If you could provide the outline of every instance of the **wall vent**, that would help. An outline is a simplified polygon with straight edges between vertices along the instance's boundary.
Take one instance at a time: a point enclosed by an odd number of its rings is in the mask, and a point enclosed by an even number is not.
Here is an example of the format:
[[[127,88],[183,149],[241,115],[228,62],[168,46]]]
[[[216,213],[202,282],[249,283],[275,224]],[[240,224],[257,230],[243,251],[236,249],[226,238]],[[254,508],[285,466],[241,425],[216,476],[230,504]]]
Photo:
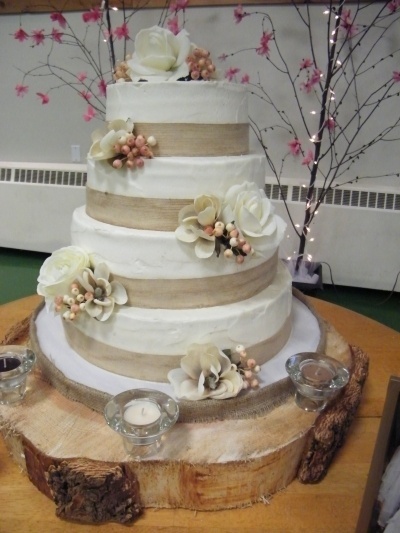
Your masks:
[[[86,170],[59,169],[27,168],[16,167],[14,168],[4,167],[0,165],[0,182],[41,184],[48,185],[85,186],[87,177]]]
[[[327,192],[322,204],[349,207],[400,211],[400,194],[389,192],[380,192],[358,189],[334,189]],[[266,184],[265,189],[267,196],[272,200],[282,200],[286,198],[291,202],[305,203],[307,190],[305,187],[294,185],[293,186],[283,185],[280,187],[276,184]],[[317,198],[323,189],[317,187],[314,196]]]

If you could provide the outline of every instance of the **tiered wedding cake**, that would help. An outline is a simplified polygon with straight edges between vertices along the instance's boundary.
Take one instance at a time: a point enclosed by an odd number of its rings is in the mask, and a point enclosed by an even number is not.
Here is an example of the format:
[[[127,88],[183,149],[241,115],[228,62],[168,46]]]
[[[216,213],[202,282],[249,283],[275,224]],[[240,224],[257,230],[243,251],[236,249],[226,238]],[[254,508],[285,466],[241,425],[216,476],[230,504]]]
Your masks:
[[[164,30],[153,28],[140,33],[134,57],[127,69],[132,81],[121,80],[108,87],[106,117],[109,124],[105,132],[96,132],[88,158],[87,203],[74,212],[72,224],[72,247],[60,250],[47,260],[40,274],[38,291],[46,297],[47,304],[63,315],[66,337],[74,350],[93,364],[114,373],[150,381],[167,382],[169,371],[178,368],[189,347],[195,345],[214,345],[220,350],[233,350],[241,344],[249,355],[262,365],[280,350],[290,336],[292,296],[290,275],[278,259],[278,247],[284,235],[285,223],[273,213],[273,207],[264,194],[265,156],[249,153],[249,131],[246,87],[241,85],[207,79],[206,71],[198,81],[160,80],[158,76],[146,76],[140,39],[164,38]],[[212,74],[213,66],[204,50],[192,51],[192,63],[200,64]],[[182,78],[179,64],[175,71],[174,78]],[[181,47],[185,48],[184,35],[177,38]]]

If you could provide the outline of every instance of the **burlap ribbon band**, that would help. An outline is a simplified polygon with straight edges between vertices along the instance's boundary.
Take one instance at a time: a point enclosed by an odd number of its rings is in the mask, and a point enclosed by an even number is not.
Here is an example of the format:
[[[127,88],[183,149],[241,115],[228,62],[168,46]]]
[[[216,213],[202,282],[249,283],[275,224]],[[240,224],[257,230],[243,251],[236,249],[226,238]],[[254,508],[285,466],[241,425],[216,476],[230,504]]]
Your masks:
[[[151,149],[155,156],[170,156],[197,157],[243,155],[248,154],[249,148],[249,126],[247,123],[231,124],[198,124],[176,123],[135,123],[134,128],[135,135],[142,135],[146,138],[153,135],[157,141],[157,145]]]
[[[278,256],[277,252],[269,260],[256,267],[229,275],[184,279],[130,279],[119,276],[112,275],[112,279],[121,283],[127,291],[129,306],[145,308],[188,309],[207,307],[229,304],[247,299],[268,287],[273,280],[277,270]]]

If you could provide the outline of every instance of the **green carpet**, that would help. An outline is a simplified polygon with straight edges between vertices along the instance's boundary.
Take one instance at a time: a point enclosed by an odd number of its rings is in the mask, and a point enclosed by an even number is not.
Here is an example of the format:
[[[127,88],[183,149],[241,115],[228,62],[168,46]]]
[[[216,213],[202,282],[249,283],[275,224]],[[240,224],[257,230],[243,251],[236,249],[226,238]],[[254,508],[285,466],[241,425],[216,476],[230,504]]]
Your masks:
[[[380,322],[400,332],[400,293],[389,294],[389,292],[358,288],[339,286],[325,285],[323,289],[315,291],[311,295],[317,298],[348,308]],[[48,254],[0,248],[0,304],[2,304],[36,293],[37,279],[40,267]]]

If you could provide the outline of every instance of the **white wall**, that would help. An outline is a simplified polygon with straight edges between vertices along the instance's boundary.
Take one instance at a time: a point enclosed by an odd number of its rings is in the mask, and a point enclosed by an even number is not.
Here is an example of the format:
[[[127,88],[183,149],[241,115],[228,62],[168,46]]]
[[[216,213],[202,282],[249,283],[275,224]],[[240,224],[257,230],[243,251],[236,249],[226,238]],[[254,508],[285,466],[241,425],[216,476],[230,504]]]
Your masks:
[[[43,78],[27,79],[25,83],[30,85],[29,94],[22,98],[15,97],[14,88],[22,79],[21,71],[26,71],[46,60],[44,46],[31,47],[26,43],[20,43],[13,38],[14,31],[19,27],[20,16],[4,15],[0,17],[0,94],[1,98],[0,115],[0,160],[6,161],[57,162],[71,163],[71,144],[81,145],[82,161],[90,145],[90,133],[101,124],[95,120],[89,123],[83,122],[82,115],[87,105],[68,87],[50,92],[51,100],[48,105],[41,105],[36,92],[47,92],[54,80]],[[192,41],[209,49],[222,76],[228,66],[242,66],[241,72],[248,72],[252,79],[266,71],[266,60],[255,53],[242,54],[223,63],[216,60],[221,53],[257,46],[261,32],[260,19],[246,17],[239,26],[234,23],[233,7],[193,8],[188,10],[186,27],[190,34]],[[280,45],[296,68],[301,58],[310,55],[305,45],[307,41],[295,10],[292,6],[258,6],[258,10],[268,11],[276,26]],[[400,168],[400,153],[398,143],[385,143],[372,150],[354,171],[357,175],[372,174],[384,174]],[[290,112],[293,107],[293,96],[285,78],[275,75],[266,81],[268,87],[281,108]],[[134,16],[130,25],[132,36],[140,28],[158,24],[160,10],[143,10]],[[74,71],[86,69],[74,57],[74,50],[64,45],[56,45],[58,51],[53,60]],[[22,27],[28,31],[34,29],[51,28],[48,14],[21,16]],[[379,116],[379,128],[399,110],[398,98],[393,98]],[[293,175],[307,177],[306,170],[298,161],[288,160],[284,170],[285,177]],[[272,155],[286,145],[287,137],[280,135],[278,128],[268,140]],[[253,99],[250,110],[251,115],[257,118],[259,125],[263,124],[262,116],[270,112],[266,105]],[[400,45],[399,23],[387,37],[384,50],[399,49]],[[67,13],[67,17],[74,29],[82,36],[83,27],[80,13]],[[325,26],[319,23],[313,26],[319,34],[322,50],[326,47]],[[399,179],[385,178],[380,180],[380,185],[397,185]],[[319,16],[325,6],[309,6],[315,16]],[[393,59],[393,70],[399,69],[398,57]],[[363,80],[361,89],[369,90],[369,84]],[[377,124],[375,120],[371,125],[372,134]],[[308,104],[311,108],[314,104],[311,98]],[[361,181],[360,186],[369,186]],[[372,71],[371,82],[374,76]]]

